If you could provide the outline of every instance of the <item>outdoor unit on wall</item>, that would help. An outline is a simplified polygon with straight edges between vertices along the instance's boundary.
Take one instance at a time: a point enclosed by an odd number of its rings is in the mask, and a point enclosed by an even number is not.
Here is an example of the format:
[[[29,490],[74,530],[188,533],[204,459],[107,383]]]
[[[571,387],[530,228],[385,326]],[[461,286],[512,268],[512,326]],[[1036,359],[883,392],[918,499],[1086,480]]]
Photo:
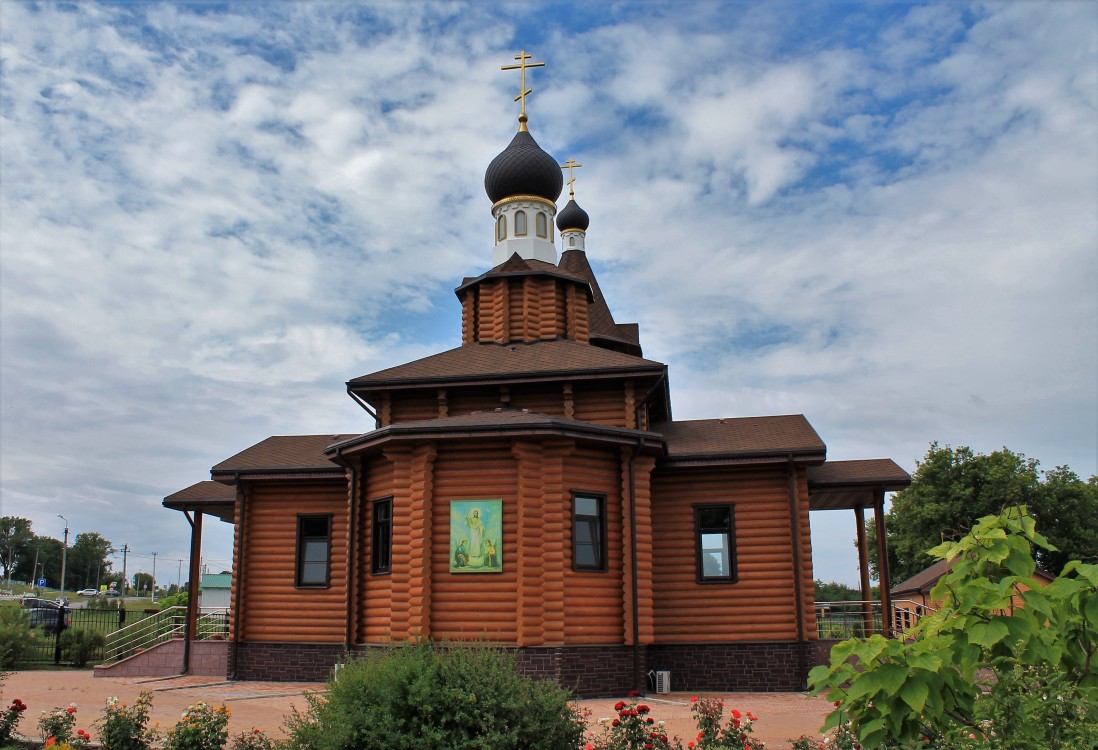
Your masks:
[[[670,692],[670,671],[655,671],[655,692],[658,694],[665,694]]]

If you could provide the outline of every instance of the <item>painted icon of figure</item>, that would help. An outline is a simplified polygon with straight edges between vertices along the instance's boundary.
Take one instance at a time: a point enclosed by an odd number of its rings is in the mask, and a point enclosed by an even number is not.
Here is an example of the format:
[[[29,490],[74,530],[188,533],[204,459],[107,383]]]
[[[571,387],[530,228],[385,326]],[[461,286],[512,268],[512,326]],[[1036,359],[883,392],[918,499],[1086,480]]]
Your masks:
[[[497,568],[500,567],[498,553],[494,542],[490,539],[487,539],[484,546],[485,552],[485,567]]]
[[[473,564],[481,564],[484,556],[484,540],[485,528],[478,508],[472,508],[466,516],[466,524],[469,534],[469,556]]]
[[[468,540],[462,537],[455,552],[455,566],[459,568],[467,566],[469,562],[468,545]]]

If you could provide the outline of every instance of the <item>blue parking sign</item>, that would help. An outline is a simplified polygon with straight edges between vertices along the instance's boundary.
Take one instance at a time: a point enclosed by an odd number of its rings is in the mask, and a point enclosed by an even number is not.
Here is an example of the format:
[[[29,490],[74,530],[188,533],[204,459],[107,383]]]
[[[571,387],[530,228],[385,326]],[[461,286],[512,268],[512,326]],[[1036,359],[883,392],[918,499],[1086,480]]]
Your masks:
[[[39,578],[37,582],[37,586],[40,587],[45,587],[46,585],[46,579],[44,578]]]

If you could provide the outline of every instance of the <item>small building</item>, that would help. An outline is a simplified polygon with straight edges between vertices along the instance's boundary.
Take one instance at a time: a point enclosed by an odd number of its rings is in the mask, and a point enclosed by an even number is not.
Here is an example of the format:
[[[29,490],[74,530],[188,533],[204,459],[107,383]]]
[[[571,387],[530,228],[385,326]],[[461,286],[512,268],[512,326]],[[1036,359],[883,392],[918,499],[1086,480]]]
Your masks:
[[[213,574],[207,573],[202,575],[199,591],[199,598],[198,605],[200,610],[223,609],[227,610],[230,606],[230,598],[232,573],[219,573]]]
[[[525,673],[557,679],[585,697],[645,689],[648,670],[670,670],[675,690],[803,690],[816,641],[810,511],[854,509],[857,528],[865,508],[874,510],[883,541],[883,494],[908,485],[909,475],[889,459],[828,463],[825,444],[804,415],[722,416],[697,420],[674,419],[668,367],[643,355],[638,325],[616,321],[588,260],[586,242],[590,218],[573,196],[557,211],[563,180],[561,162],[541,149],[529,132],[524,100],[517,134],[488,167],[483,181],[491,206],[490,251],[469,263],[492,265],[457,284],[463,336],[454,349],[348,380],[347,392],[365,412],[362,433],[271,436],[213,466],[210,477],[233,497],[169,497],[164,505],[193,514],[197,534],[203,512],[231,521],[235,529],[229,671],[233,679],[322,680],[337,660],[414,638],[487,642],[512,650]],[[861,546],[861,569],[868,571],[868,550]]]

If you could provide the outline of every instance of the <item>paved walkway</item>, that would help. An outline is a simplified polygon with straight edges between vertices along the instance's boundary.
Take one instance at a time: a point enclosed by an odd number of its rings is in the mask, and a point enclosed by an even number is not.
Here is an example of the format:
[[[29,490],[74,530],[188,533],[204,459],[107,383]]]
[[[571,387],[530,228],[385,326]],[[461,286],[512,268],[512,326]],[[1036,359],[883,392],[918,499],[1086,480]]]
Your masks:
[[[79,727],[97,735],[93,722],[101,717],[107,696],[115,696],[129,704],[145,689],[153,693],[152,718],[164,728],[173,726],[188,705],[201,701],[214,705],[226,705],[230,710],[230,736],[257,728],[275,737],[282,737],[283,718],[294,708],[306,710],[305,692],[323,691],[323,683],[250,682],[227,682],[213,678],[188,676],[168,678],[94,678],[89,671],[23,671],[11,673],[1,688],[4,708],[17,697],[29,706],[19,726],[21,733],[35,735],[39,712],[76,703]],[[822,698],[806,699],[803,694],[754,693],[718,695],[725,701],[726,713],[733,708],[756,714],[755,736],[765,741],[769,750],[782,750],[789,747],[787,740],[805,734],[814,735],[832,706]],[[667,735],[677,735],[685,741],[693,738],[696,731],[690,715],[690,694],[647,696],[643,701],[651,706],[653,719],[667,721]],[[590,711],[592,724],[599,718],[613,716],[614,699],[581,701],[580,705]]]

